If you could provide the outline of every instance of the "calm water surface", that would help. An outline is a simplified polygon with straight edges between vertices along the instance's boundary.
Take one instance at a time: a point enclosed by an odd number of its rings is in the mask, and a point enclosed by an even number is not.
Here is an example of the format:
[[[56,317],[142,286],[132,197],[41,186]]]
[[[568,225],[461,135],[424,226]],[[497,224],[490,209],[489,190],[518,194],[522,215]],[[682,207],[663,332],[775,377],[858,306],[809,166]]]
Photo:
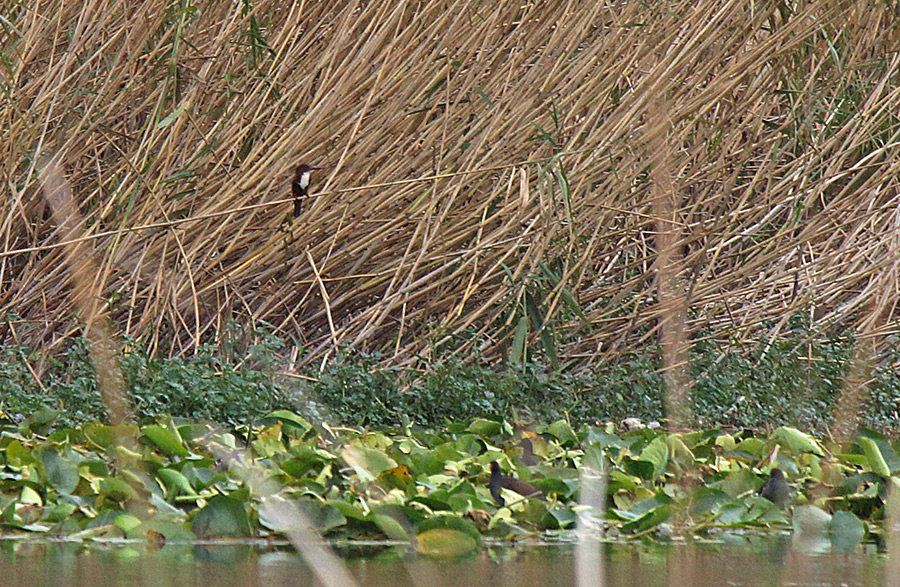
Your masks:
[[[170,544],[150,552],[143,545],[105,546],[64,543],[7,541],[0,543],[0,585],[43,586],[167,585],[215,587],[242,586],[316,585],[316,579],[298,555],[287,549],[274,549],[258,545],[196,546]],[[646,586],[665,585],[706,586],[735,585],[884,585],[886,558],[870,544],[849,554],[802,554],[793,549],[789,537],[775,537],[732,544],[710,543],[667,545],[603,544],[605,584]],[[440,561],[407,554],[398,549],[372,548],[338,549],[361,586],[430,585],[453,586],[486,585],[490,587],[542,587],[574,584],[574,551],[571,545],[524,547],[488,546],[476,557],[453,561]]]

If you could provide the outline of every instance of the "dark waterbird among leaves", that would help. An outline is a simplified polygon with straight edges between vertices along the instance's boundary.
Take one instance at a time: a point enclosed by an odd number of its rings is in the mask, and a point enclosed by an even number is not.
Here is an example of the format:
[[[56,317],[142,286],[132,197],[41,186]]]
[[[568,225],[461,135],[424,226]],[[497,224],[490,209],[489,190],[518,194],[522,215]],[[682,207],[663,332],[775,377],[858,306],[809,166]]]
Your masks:
[[[762,486],[759,491],[759,495],[771,501],[780,508],[786,505],[790,496],[790,487],[785,479],[783,471],[777,467],[771,470],[769,477]]]
[[[521,459],[524,464],[529,467],[535,466],[538,464],[533,451],[533,445],[530,439],[524,437],[519,444],[522,450],[522,455]]]
[[[495,461],[490,462],[491,475],[489,485],[491,494],[493,498],[499,506],[504,507],[505,501],[501,494],[501,489],[507,489],[526,497],[531,497],[542,500],[546,500],[538,488],[531,484],[515,478],[501,474],[499,464]]]

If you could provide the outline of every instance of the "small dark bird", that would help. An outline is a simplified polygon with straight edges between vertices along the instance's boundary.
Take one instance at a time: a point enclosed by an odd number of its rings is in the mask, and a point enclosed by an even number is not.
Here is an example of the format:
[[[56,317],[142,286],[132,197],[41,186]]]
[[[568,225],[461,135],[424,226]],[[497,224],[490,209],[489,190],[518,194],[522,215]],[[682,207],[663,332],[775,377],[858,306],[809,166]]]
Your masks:
[[[292,185],[292,189],[294,200],[294,210],[293,215],[295,218],[299,216],[302,210],[302,201],[308,197],[307,189],[309,185],[311,171],[321,169],[321,167],[302,164],[296,168],[295,175]]]
[[[769,477],[762,486],[758,493],[760,496],[772,502],[780,508],[785,506],[790,496],[790,488],[785,479],[783,471],[778,468],[773,468],[770,473]]]
[[[538,464],[533,451],[533,444],[529,438],[522,438],[519,444],[522,449],[522,463],[529,467],[535,466]]]
[[[528,483],[510,476],[501,475],[499,464],[495,461],[490,462],[491,475],[489,485],[490,491],[493,498],[499,506],[504,507],[505,501],[501,494],[501,488],[507,489],[526,497],[532,497],[538,499],[545,500],[540,490],[536,487]]]

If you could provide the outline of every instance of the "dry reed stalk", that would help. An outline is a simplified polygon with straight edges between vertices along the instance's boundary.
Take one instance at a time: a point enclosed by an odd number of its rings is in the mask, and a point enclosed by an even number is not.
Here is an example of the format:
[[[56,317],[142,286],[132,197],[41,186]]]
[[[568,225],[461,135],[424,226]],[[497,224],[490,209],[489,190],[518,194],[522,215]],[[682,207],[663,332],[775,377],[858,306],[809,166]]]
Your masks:
[[[96,372],[99,391],[107,409],[110,422],[116,427],[130,422],[132,418],[124,382],[116,353],[117,346],[111,334],[101,302],[100,293],[103,289],[103,282],[96,279],[99,274],[92,252],[82,242],[65,247],[72,286],[72,294],[83,325],[83,335],[88,341],[91,360]],[[80,216],[70,187],[64,178],[58,162],[53,159],[40,169],[40,179],[45,197],[64,240],[76,240],[82,229],[83,220]],[[127,439],[120,438],[121,444],[126,444]]]
[[[776,336],[786,314],[808,312],[818,325],[855,325],[887,286],[874,278],[892,266],[900,143],[897,26],[889,9],[813,0],[786,5],[704,0],[671,4],[672,18],[649,12],[641,2],[499,2],[488,10],[463,2],[304,3],[290,8],[265,0],[243,13],[240,4],[212,3],[195,12],[188,5],[96,0],[81,4],[48,0],[3,14],[14,27],[0,29],[5,67],[0,75],[8,99],[0,103],[0,171],[6,196],[0,200],[0,311],[11,316],[22,342],[54,350],[74,331],[76,306],[63,268],[67,257],[60,232],[38,195],[35,152],[63,152],[84,222],[79,237],[97,252],[97,280],[114,326],[162,354],[189,354],[233,317],[252,328],[264,321],[306,343],[306,361],[328,356],[336,342],[392,353],[396,362],[413,363],[433,331],[450,337],[469,332],[460,355],[480,343],[489,355],[510,344],[526,298],[538,299],[543,323],[528,326],[533,343],[550,333],[565,366],[582,369],[660,336],[660,302],[654,294],[653,268],[667,266],[674,250],[684,254],[673,270],[690,293],[690,318],[679,331],[720,330],[725,337]],[[655,96],[665,96],[669,125],[667,174],[673,181],[667,233],[653,229],[658,185],[648,175],[646,152],[637,140],[653,134],[646,114]],[[329,166],[312,187],[322,193],[294,222],[288,222],[290,169],[300,160]],[[897,316],[891,302],[883,324]]]

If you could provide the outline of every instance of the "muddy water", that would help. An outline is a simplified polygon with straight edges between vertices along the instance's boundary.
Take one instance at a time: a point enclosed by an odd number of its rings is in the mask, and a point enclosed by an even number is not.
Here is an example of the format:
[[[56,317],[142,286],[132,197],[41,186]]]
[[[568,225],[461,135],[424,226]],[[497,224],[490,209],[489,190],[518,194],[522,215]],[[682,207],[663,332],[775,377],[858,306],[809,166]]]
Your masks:
[[[286,548],[272,548],[265,545],[168,545],[154,550],[142,545],[108,545],[11,541],[0,542],[0,585],[43,586],[158,586],[167,585],[215,587],[244,586],[315,585],[315,576],[299,556]],[[886,558],[872,545],[865,545],[849,554],[804,554],[793,548],[787,536],[743,541],[739,544],[697,543],[671,545],[607,544],[602,547],[604,581],[606,585],[650,586],[791,585],[885,585]],[[413,555],[400,548],[358,547],[337,549],[360,585],[377,586],[416,585],[518,587],[574,585],[574,552],[571,545],[529,546],[489,546],[472,558],[443,562]]]

